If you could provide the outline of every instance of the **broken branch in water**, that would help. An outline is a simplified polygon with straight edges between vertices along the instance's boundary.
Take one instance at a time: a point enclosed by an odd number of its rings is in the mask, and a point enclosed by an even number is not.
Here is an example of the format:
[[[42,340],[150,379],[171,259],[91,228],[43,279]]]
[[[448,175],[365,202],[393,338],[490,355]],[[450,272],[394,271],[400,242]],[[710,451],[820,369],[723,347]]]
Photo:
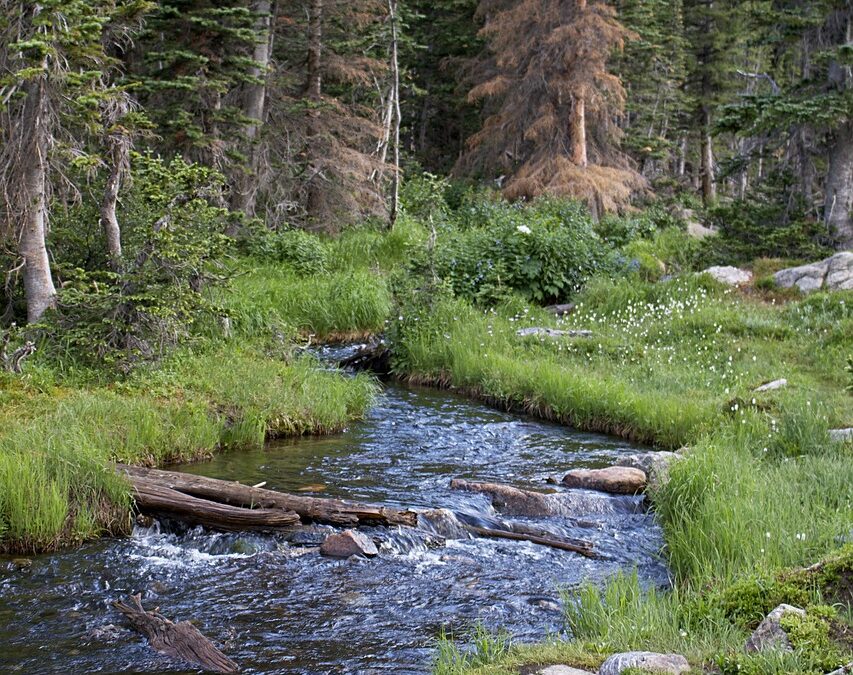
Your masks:
[[[525,541],[536,544],[577,553],[589,558],[601,558],[593,549],[590,542],[570,542],[566,540],[553,537],[481,527],[466,524],[465,528],[480,537],[500,538],[518,541]]]

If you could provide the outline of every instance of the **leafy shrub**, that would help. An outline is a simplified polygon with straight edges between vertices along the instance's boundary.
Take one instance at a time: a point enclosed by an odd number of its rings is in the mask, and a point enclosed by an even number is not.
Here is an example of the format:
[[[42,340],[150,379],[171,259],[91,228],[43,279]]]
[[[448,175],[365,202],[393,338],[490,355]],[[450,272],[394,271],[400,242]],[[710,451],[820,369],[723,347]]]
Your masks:
[[[545,199],[526,206],[498,202],[482,201],[461,210],[457,227],[445,226],[440,229],[433,259],[435,273],[449,282],[456,294],[484,303],[493,303],[510,291],[517,291],[529,300],[540,302],[558,301],[570,295],[595,273],[609,265],[609,255],[593,229],[590,217],[575,203]]]
[[[318,274],[327,271],[329,256],[327,247],[318,236],[301,230],[289,230],[275,231],[264,228],[257,228],[243,243],[244,250],[253,257],[270,262],[279,262],[289,265],[297,272],[301,274]]]

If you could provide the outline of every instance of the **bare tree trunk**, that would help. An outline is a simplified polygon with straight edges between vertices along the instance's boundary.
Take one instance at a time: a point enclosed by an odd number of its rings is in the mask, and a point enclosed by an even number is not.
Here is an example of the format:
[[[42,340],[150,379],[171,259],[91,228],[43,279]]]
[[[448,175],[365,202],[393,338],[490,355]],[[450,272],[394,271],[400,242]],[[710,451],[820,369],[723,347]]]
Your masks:
[[[393,134],[393,171],[391,179],[391,198],[389,220],[389,229],[393,229],[398,215],[399,207],[400,161],[400,131],[401,121],[400,98],[400,84],[398,54],[397,17],[397,0],[388,0],[389,14],[391,25],[391,64],[393,85],[392,86],[392,95],[394,115]]]
[[[45,91],[46,82],[43,76],[25,84],[26,97],[21,132],[28,137],[22,147],[22,158],[23,165],[22,185],[26,201],[23,221],[19,237],[19,252],[24,262],[24,283],[28,322],[32,323],[38,321],[47,309],[56,305],[56,291],[52,278],[46,244],[47,218],[47,159],[48,137]]]
[[[110,268],[114,271],[118,271],[121,265],[122,249],[120,228],[117,217],[117,203],[123,169],[128,159],[121,154],[125,149],[120,139],[109,139],[110,147],[109,152],[111,164],[102,202],[100,213],[101,224],[105,233]]]
[[[232,190],[230,208],[235,211],[240,211],[251,217],[255,215],[256,182],[258,159],[257,137],[263,124],[267,89],[267,76],[271,55],[271,45],[273,18],[272,4],[271,0],[255,0],[251,9],[256,16],[256,28],[257,38],[253,52],[253,63],[248,72],[254,81],[246,87],[244,103],[244,115],[251,120],[245,131],[248,148],[248,166],[238,173]],[[232,236],[236,234],[237,223],[233,223],[227,233]]]
[[[713,203],[716,199],[716,187],[714,179],[714,163],[713,142],[711,134],[711,114],[710,107],[706,106],[703,109],[702,145],[701,152],[701,182],[703,201],[706,205]]]
[[[572,104],[571,125],[572,162],[577,165],[582,167],[586,167],[588,163],[585,120],[585,102],[583,98],[579,96],[573,98]]]
[[[836,238],[839,249],[843,250],[853,248],[853,199],[853,122],[847,122],[835,133],[835,142],[831,151],[829,168],[826,180],[825,195],[824,220],[828,227],[830,234]]]
[[[322,81],[321,72],[322,40],[322,30],[324,7],[324,0],[312,0],[309,22],[306,93],[310,100],[319,100],[321,96]]]

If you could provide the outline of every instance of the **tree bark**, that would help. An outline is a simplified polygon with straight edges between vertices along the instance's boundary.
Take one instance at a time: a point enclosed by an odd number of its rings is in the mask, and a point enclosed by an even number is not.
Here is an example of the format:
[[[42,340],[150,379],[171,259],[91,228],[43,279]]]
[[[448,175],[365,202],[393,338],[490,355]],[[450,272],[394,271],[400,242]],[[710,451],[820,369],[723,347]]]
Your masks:
[[[322,87],[321,63],[322,51],[324,0],[312,0],[309,21],[306,92],[308,98],[316,101],[320,100]]]
[[[585,102],[582,96],[575,96],[572,102],[571,125],[572,161],[575,164],[582,167],[586,167],[588,163],[585,120]]]
[[[824,219],[830,233],[836,240],[839,250],[853,249],[853,219],[850,215],[853,211],[853,122],[848,121],[835,133],[835,141],[830,154],[830,159],[825,188],[825,196]]]
[[[393,167],[391,191],[391,198],[389,220],[389,229],[393,229],[398,215],[399,207],[400,161],[400,133],[401,121],[400,98],[400,83],[398,53],[397,15],[397,0],[388,0],[389,14],[391,25],[391,64],[393,85],[392,90],[392,98],[394,114],[393,135]]]
[[[400,525],[415,527],[417,523],[417,514],[411,511],[341,500],[292,495],[270,490],[245,486],[237,483],[181,473],[123,465],[116,465],[119,473],[128,477],[135,484],[149,484],[167,488],[191,496],[233,506],[267,509],[282,509],[295,512],[304,521],[312,521],[344,526],[373,525],[389,526]]]
[[[201,665],[207,670],[219,673],[237,673],[239,669],[236,663],[227,657],[194,626],[186,621],[175,624],[159,613],[158,609],[146,612],[141,603],[141,596],[137,594],[130,597],[130,605],[117,601],[113,602],[113,606],[125,616],[136,631],[145,636],[152,648],[165,655],[196,665]]]
[[[256,28],[257,38],[253,52],[253,64],[248,71],[254,82],[246,85],[243,110],[245,116],[251,120],[245,131],[248,154],[248,165],[237,174],[231,196],[231,210],[240,211],[250,217],[255,216],[256,182],[258,163],[258,134],[263,125],[267,88],[267,75],[270,62],[273,19],[272,2],[268,0],[255,0],[251,9],[256,16]],[[231,236],[237,234],[234,223],[227,233]]]
[[[120,270],[122,254],[121,233],[117,217],[117,202],[121,182],[122,168],[126,163],[126,157],[120,156],[124,149],[120,139],[109,139],[110,148],[109,152],[111,165],[106,184],[100,212],[101,223],[105,235],[110,268],[115,272]]]
[[[47,220],[47,154],[49,138],[46,105],[46,76],[42,76],[25,84],[26,97],[22,122],[22,133],[26,134],[26,140],[22,147],[23,174],[22,179],[25,201],[22,227],[19,233],[19,252],[24,262],[24,283],[28,323],[37,322],[46,310],[55,306],[56,292],[51,273],[46,244]]]
[[[714,178],[714,164],[713,141],[711,134],[711,110],[709,106],[703,106],[702,114],[703,122],[702,136],[701,163],[700,171],[703,202],[707,205],[711,204],[716,201],[716,186]]]

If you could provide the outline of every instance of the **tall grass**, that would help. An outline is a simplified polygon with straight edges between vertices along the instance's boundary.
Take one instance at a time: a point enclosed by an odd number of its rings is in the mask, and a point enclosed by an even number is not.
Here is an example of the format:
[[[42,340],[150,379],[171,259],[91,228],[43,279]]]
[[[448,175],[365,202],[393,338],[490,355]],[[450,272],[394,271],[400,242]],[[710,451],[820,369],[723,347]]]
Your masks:
[[[7,407],[0,435],[0,549],[20,551],[45,551],[108,532],[124,532],[129,524],[129,486],[112,470],[112,462],[158,465],[200,459],[217,450],[256,446],[270,435],[324,433],[341,429],[347,422],[363,414],[371,402],[376,386],[366,377],[349,378],[317,368],[310,358],[294,359],[290,364],[271,359],[256,349],[231,345],[200,354],[180,353],[156,372],[141,372],[119,386],[69,390],[57,389],[42,397],[26,390],[26,383],[6,378],[6,387],[19,390],[16,399],[29,402],[34,409],[30,415],[12,415]]]

